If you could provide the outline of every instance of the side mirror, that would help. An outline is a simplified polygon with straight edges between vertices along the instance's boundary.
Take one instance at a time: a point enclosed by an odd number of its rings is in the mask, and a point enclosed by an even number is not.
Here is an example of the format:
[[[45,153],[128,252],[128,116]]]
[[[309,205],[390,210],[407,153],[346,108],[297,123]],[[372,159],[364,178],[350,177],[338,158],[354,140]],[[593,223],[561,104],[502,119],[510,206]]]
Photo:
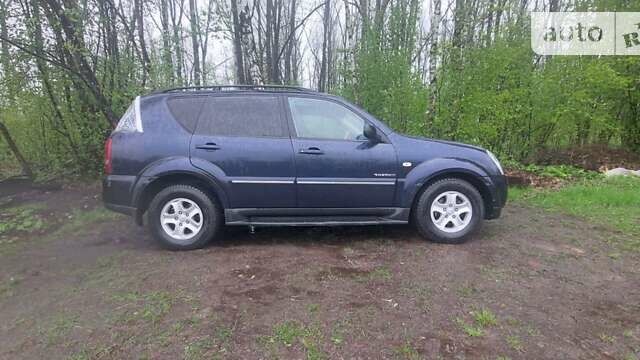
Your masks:
[[[377,129],[373,126],[367,122],[366,121],[363,130],[363,134],[370,142],[377,143],[381,142],[381,138],[379,134],[377,133]]]

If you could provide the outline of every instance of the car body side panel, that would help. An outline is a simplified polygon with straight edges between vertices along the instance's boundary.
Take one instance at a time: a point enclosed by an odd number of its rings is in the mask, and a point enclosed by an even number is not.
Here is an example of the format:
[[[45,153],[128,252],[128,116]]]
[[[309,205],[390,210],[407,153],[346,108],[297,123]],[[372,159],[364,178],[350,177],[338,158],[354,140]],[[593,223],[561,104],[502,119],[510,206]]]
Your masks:
[[[205,136],[194,136],[194,141],[206,142],[211,141],[219,145],[221,149],[208,153],[203,150],[198,150],[192,144],[192,164],[196,167],[211,174],[224,184],[224,189],[227,193],[230,207],[290,207],[295,206],[295,170],[290,138],[258,138]]]

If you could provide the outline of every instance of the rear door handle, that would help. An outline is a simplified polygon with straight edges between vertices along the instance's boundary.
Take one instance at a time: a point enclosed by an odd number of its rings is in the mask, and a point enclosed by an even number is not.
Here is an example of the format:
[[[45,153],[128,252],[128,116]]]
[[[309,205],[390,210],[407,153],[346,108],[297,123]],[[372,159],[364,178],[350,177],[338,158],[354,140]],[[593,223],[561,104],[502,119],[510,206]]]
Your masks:
[[[208,151],[213,151],[218,150],[221,148],[216,143],[212,142],[206,142],[208,143],[197,145],[196,144],[196,149],[200,149]]]
[[[324,152],[317,147],[310,147],[306,149],[300,149],[299,152],[301,154],[307,154],[320,155]]]

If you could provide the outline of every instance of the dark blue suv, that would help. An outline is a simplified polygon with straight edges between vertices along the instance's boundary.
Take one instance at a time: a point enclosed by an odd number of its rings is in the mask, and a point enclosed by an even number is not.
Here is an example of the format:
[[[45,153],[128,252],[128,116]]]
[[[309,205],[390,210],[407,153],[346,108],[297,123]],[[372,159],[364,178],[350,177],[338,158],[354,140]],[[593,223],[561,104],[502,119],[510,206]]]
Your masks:
[[[214,86],[175,89],[136,98],[106,143],[103,188],[103,200],[109,209],[132,215],[138,224],[147,222],[151,231],[161,244],[171,249],[192,249],[201,247],[214,239],[223,225],[270,226],[301,226],[403,224],[412,221],[424,237],[436,242],[459,243],[470,237],[480,226],[483,220],[498,218],[507,196],[505,176],[497,159],[487,150],[469,145],[400,135],[360,108],[338,97],[295,87],[263,86]]]

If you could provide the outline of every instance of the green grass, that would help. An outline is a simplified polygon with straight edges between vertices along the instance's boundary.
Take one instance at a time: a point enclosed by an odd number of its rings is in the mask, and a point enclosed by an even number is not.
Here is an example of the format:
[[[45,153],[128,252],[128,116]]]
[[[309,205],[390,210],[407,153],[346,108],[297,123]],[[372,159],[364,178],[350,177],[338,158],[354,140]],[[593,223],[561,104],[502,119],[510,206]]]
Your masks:
[[[58,313],[48,323],[46,327],[39,328],[39,332],[46,345],[51,345],[63,342],[73,327],[77,325],[77,318],[72,315],[64,313]]]
[[[524,170],[540,176],[556,178],[567,180],[592,179],[596,179],[604,177],[601,173],[587,170],[569,165],[551,165],[543,166],[530,164],[520,168]]]
[[[125,313],[120,320],[127,322],[142,320],[151,324],[157,324],[169,311],[174,301],[174,299],[171,294],[165,291],[156,291],[147,293],[131,292],[115,295],[114,299],[123,305],[131,305],[133,309]]]
[[[30,233],[41,230],[43,229],[45,224],[41,216],[37,212],[42,211],[44,207],[42,204],[29,204],[7,209],[0,213],[0,237],[11,232],[23,232]]]
[[[384,266],[380,266],[367,273],[357,276],[355,279],[360,282],[377,281],[387,281],[392,279],[393,275],[390,269]]]
[[[464,320],[460,318],[456,318],[455,322],[462,330],[467,336],[472,337],[480,337],[484,336],[484,331],[481,327],[468,324]]]
[[[273,352],[277,346],[283,346],[287,348],[298,345],[304,348],[307,360],[316,360],[328,358],[322,350],[320,344],[324,341],[324,337],[318,324],[305,325],[297,321],[286,321],[275,325],[271,335],[262,337],[262,341],[267,348]]]
[[[625,241],[625,245],[636,250],[640,250],[640,221],[640,178],[629,176],[597,179],[584,181],[563,187],[556,190],[539,190],[511,188],[509,192],[510,199],[517,202],[526,202],[545,209],[564,213],[584,218],[593,223],[621,231],[636,240]]]
[[[472,315],[474,322],[473,324],[469,324],[463,319],[459,317],[455,319],[455,323],[462,329],[464,333],[470,337],[482,337],[485,333],[485,329],[497,325],[498,321],[496,316],[489,310],[485,308],[480,308],[482,309],[472,311],[470,314]]]
[[[89,228],[91,224],[96,224],[117,219],[120,215],[101,207],[90,210],[76,210],[69,215],[62,226],[55,233],[56,235],[74,233],[80,232]]]
[[[214,345],[212,339],[208,338],[209,337],[205,337],[195,341],[187,343],[184,347],[184,354],[183,359],[188,360],[202,359],[205,357],[205,353],[213,348]]]
[[[0,282],[0,299],[1,299],[6,296],[6,297],[10,297],[14,295],[16,290],[16,288],[22,280],[22,278],[13,276],[11,277],[5,281]]]
[[[484,308],[479,310],[471,312],[477,325],[484,328],[485,327],[492,326],[497,324],[497,320],[495,315],[489,310]]]
[[[523,351],[523,345],[521,339],[516,335],[508,335],[506,339],[509,346],[513,349],[517,351]]]
[[[416,360],[421,359],[421,357],[418,351],[408,342],[396,348],[394,352],[397,358],[402,359],[412,360]]]

